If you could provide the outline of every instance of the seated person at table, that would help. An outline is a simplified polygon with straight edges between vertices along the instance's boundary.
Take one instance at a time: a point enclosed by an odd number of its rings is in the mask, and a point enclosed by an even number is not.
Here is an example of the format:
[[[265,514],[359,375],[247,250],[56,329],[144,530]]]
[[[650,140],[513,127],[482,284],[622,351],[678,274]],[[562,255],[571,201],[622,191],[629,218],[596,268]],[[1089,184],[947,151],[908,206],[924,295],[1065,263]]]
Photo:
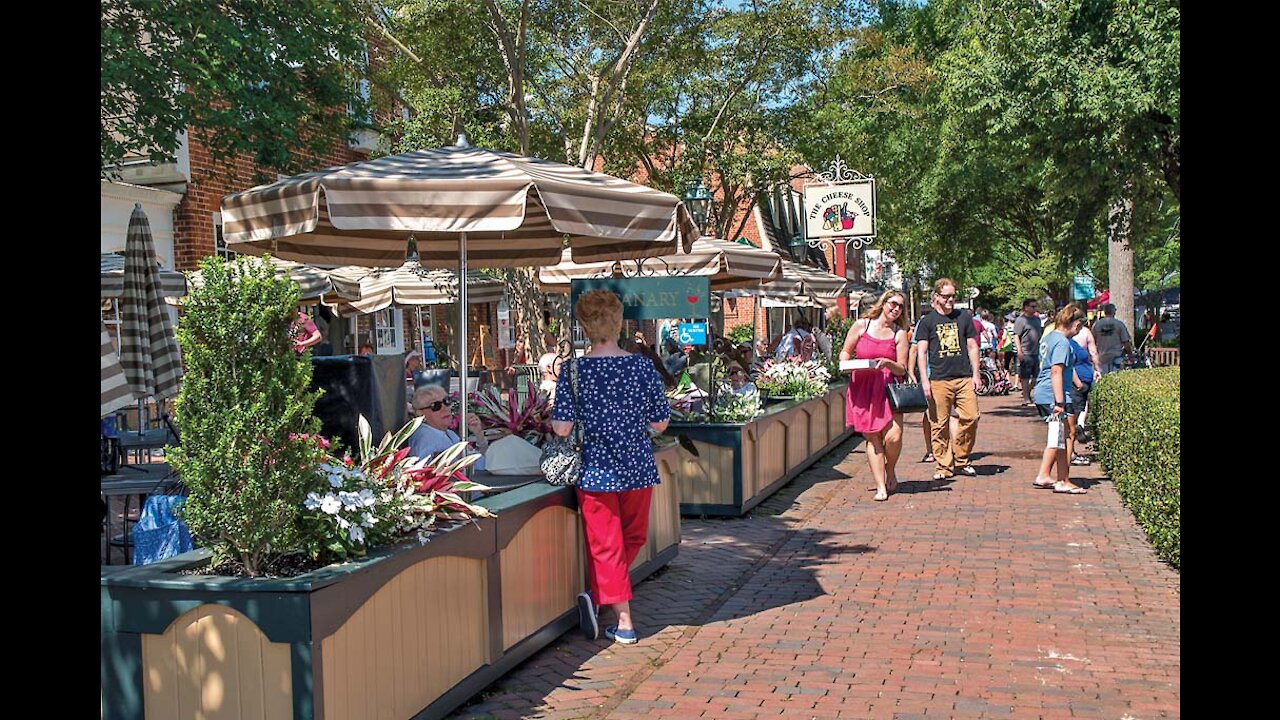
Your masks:
[[[458,435],[449,427],[454,421],[453,411],[442,387],[435,385],[425,385],[415,389],[412,404],[415,413],[423,418],[423,422],[407,441],[411,456],[429,459],[460,441]],[[475,447],[482,453],[489,445],[483,434],[480,418],[472,414],[467,417],[469,427],[474,436]],[[483,456],[472,466],[481,471],[486,467]],[[468,454],[476,454],[476,450],[470,450]]]

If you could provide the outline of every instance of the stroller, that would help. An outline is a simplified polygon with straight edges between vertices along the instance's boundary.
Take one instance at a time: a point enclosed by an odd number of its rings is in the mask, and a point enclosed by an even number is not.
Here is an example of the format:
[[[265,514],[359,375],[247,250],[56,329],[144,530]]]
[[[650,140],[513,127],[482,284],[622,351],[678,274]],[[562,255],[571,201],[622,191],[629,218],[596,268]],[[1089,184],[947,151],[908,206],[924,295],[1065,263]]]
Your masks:
[[[1012,390],[1012,383],[1004,369],[1000,367],[992,353],[984,351],[981,360],[980,374],[983,384],[978,394],[983,396],[992,395],[1008,395]]]

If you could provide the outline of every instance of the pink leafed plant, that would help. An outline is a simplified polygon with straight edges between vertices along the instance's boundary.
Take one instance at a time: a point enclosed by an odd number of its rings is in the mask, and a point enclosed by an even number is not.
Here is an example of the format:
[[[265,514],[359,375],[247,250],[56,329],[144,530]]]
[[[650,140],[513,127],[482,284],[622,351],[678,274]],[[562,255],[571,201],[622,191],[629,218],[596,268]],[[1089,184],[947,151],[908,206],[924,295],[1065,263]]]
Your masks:
[[[551,404],[548,397],[536,388],[530,388],[528,395],[521,401],[514,391],[505,391],[491,386],[472,395],[475,415],[480,418],[484,428],[497,430],[496,439],[512,433],[539,447],[550,432]]]

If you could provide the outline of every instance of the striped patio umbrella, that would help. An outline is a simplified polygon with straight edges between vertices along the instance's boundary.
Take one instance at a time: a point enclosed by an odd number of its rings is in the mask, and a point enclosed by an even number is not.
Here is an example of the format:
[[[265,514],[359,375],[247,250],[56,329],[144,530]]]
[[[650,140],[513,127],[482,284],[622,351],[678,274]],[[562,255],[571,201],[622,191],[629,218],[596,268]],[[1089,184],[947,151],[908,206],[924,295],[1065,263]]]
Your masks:
[[[675,195],[578,167],[470,146],[462,136],[455,146],[405,153],[294,176],[224,197],[222,204],[224,235],[229,249],[249,253],[268,251],[281,258],[319,264],[397,267],[404,261],[407,237],[414,235],[423,266],[454,268],[462,254],[476,267],[532,267],[557,264],[566,237],[576,263],[636,258],[674,253],[679,242],[687,251],[698,233],[690,215]]]
[[[136,399],[127,381],[117,353],[104,323],[100,319],[101,331],[101,408],[100,417],[104,417],[134,403]]]
[[[163,302],[155,251],[148,219],[138,202],[131,215],[127,231],[123,291],[121,298],[120,359],[131,390],[139,399],[152,396],[162,400],[176,395],[182,374],[181,356],[168,313]]]
[[[414,237],[423,267],[457,267],[459,277],[467,277],[468,262],[481,267],[533,267],[557,264],[566,240],[577,263],[667,255],[682,247],[687,251],[698,234],[694,220],[677,196],[579,167],[474,147],[461,134],[454,146],[405,153],[299,175],[224,197],[221,206],[226,245],[237,252],[267,252],[285,259],[322,264],[397,267],[403,263],[409,238]],[[466,332],[458,335],[461,382],[465,388],[468,373]],[[459,285],[459,306],[467,305],[466,282]],[[459,421],[465,428],[465,403]]]
[[[282,278],[286,277],[298,285],[301,301],[318,301],[323,298],[326,302],[334,304],[355,299],[360,295],[337,290],[330,276],[331,271],[315,267],[302,263],[267,256],[263,258],[249,258],[253,260],[268,262],[274,269],[277,277]],[[194,271],[190,276],[192,287],[201,287],[203,282],[201,271]]]
[[[123,294],[125,259],[123,253],[101,253],[101,278],[100,282],[101,298],[120,298]],[[182,273],[158,266],[159,290],[163,297],[176,298],[186,295],[188,289],[186,280]]]
[[[453,271],[424,269],[417,261],[409,260],[397,268],[371,268],[359,266],[346,266],[329,271],[334,288],[344,296],[353,298],[351,302],[339,306],[341,314],[370,313],[395,305],[436,305],[457,303],[459,298],[457,275]],[[502,281],[476,271],[468,271],[468,302],[472,304],[498,302],[504,295],[504,285]]]
[[[775,253],[739,243],[730,242],[711,237],[703,237],[695,240],[689,252],[631,261],[611,261],[579,264],[572,262],[568,249],[563,252],[561,264],[540,268],[538,276],[540,285],[547,291],[568,292],[574,279],[620,276],[631,277],[659,277],[708,276],[712,291],[753,286],[779,278],[781,274],[781,258]]]
[[[809,266],[782,259],[782,278],[760,286],[759,294],[762,307],[794,307],[798,306],[821,307],[832,307],[836,305],[840,296],[845,292],[848,281],[838,276]]]

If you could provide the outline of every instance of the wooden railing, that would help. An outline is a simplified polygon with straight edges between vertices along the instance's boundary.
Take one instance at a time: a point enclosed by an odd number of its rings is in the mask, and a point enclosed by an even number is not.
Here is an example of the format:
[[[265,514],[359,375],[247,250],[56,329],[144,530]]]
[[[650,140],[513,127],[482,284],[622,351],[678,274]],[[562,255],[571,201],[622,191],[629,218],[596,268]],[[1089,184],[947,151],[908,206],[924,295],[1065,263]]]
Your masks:
[[[1180,348],[1151,348],[1150,352],[1152,367],[1180,366]]]

